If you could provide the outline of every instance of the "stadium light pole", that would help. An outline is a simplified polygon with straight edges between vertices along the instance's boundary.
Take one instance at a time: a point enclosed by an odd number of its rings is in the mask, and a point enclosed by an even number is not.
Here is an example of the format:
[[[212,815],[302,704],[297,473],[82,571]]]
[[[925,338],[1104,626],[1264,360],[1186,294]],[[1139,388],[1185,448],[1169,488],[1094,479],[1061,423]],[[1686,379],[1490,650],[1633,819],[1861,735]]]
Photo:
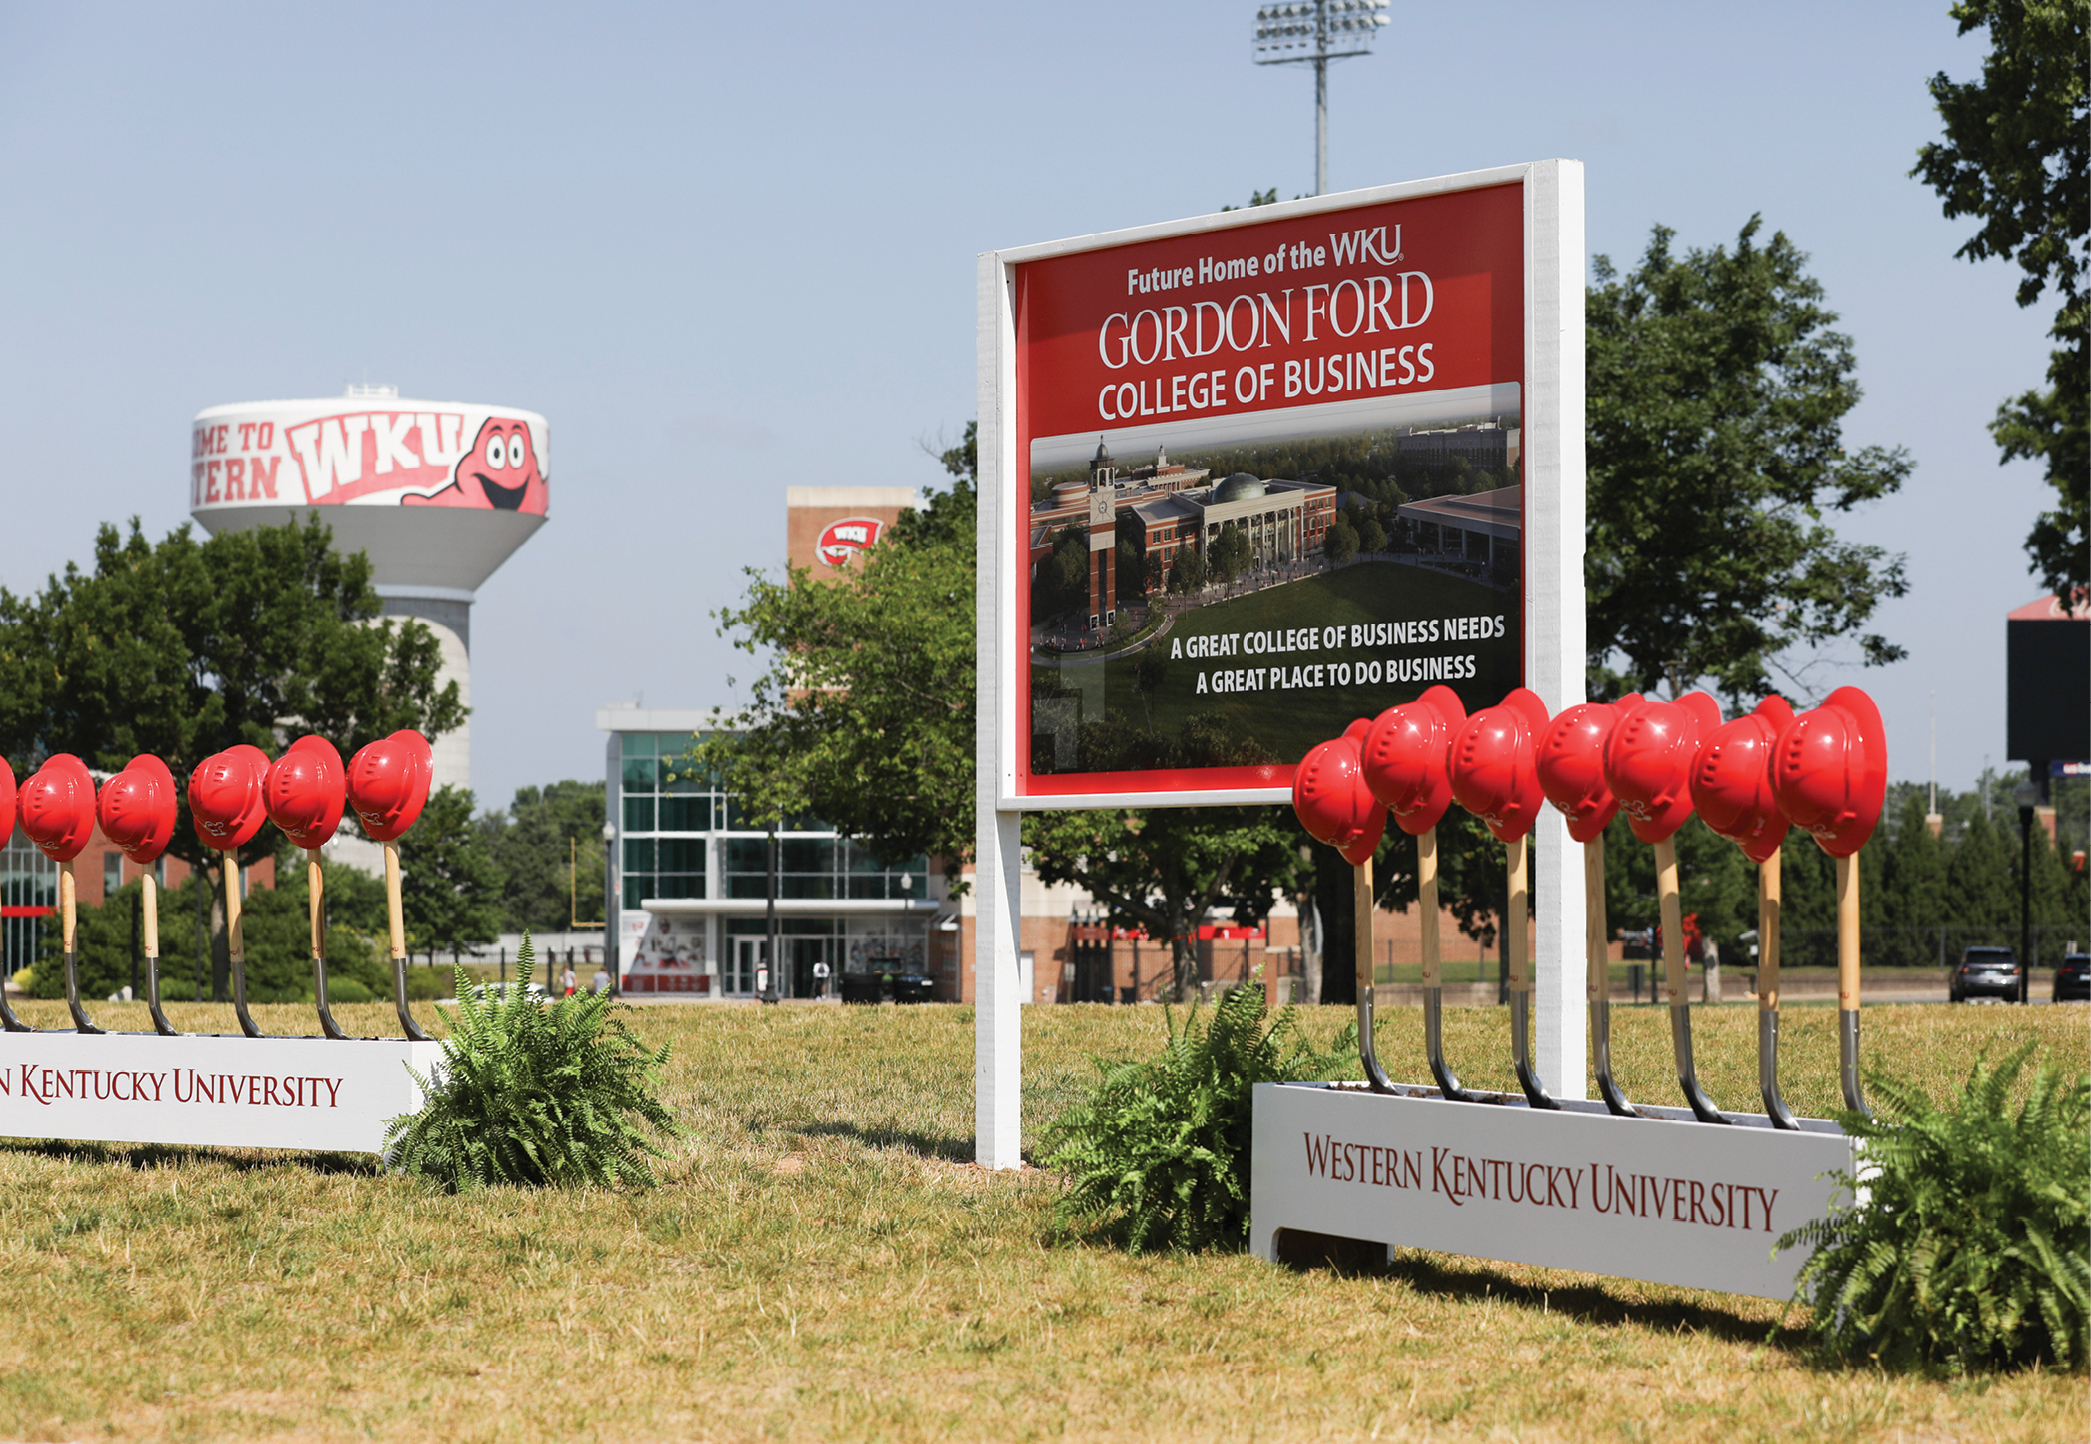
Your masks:
[[[1378,30],[1389,24],[1388,0],[1297,0],[1293,3],[1261,6],[1255,13],[1252,48],[1256,65],[1312,64],[1315,80],[1316,151],[1314,195],[1328,192],[1327,70],[1329,61],[1370,54]]]

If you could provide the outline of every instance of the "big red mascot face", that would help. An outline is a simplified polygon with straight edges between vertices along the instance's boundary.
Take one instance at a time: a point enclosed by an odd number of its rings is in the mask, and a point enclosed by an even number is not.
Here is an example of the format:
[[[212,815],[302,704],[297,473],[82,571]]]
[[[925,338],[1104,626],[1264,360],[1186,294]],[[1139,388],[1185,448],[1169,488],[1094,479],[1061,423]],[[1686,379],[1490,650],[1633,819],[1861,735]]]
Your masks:
[[[528,425],[519,419],[491,417],[482,425],[471,450],[456,463],[451,484],[426,498],[404,497],[408,503],[516,511],[543,516],[547,512],[548,485],[537,458]]]

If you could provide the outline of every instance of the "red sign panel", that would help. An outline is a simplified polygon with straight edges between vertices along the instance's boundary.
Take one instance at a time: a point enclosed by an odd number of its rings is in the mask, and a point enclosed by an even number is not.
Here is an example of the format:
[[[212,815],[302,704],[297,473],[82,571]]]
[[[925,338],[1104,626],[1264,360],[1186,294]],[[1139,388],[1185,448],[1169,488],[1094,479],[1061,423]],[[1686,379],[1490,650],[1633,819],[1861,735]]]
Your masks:
[[[1024,563],[1016,580],[1019,713],[1015,775],[1020,796],[1192,792],[1287,787],[1295,764],[1313,744],[1440,681],[1482,706],[1522,683],[1523,581],[1524,187],[1500,184],[1046,257],[1014,266],[1016,456],[1024,491],[1012,497]]]
[[[839,519],[825,527],[816,544],[816,553],[822,562],[829,567],[841,567],[857,552],[867,549],[877,541],[883,529],[883,523],[876,519],[861,517]]]

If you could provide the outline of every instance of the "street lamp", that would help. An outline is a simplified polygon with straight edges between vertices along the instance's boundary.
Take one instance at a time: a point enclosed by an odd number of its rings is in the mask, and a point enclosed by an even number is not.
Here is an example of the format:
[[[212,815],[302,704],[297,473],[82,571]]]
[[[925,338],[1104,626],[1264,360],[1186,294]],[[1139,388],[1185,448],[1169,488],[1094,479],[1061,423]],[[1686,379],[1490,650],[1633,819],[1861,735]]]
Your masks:
[[[1315,77],[1316,146],[1314,195],[1328,191],[1327,136],[1327,67],[1330,60],[1369,54],[1378,29],[1389,24],[1388,0],[1298,0],[1294,3],[1266,5],[1256,10],[1252,47],[1254,63],[1261,65],[1304,63],[1313,65]]]
[[[612,995],[621,993],[621,962],[618,951],[618,931],[622,900],[618,896],[618,870],[616,852],[617,831],[615,825],[606,820],[601,833],[605,848],[604,949],[604,970],[610,977]]]
[[[2030,775],[2016,786],[2014,795],[2017,803],[2021,828],[2021,845],[2019,862],[2021,901],[2021,936],[2020,959],[2022,980],[2019,1001],[2023,1004],[2030,1001],[2033,960],[2032,937],[2030,917],[2030,884],[2031,870],[2030,837],[2035,805],[2038,800],[2038,790]]]

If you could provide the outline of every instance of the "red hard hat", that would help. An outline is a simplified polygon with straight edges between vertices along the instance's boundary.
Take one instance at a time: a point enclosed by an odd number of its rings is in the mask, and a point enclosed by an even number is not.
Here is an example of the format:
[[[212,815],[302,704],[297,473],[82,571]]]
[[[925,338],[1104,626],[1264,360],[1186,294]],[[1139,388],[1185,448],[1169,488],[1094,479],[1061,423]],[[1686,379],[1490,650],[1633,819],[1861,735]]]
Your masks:
[[[199,839],[209,848],[230,852],[253,838],[267,819],[263,796],[263,784],[270,762],[259,748],[240,743],[204,760],[192,773],[187,790],[192,818]]]
[[[1465,709],[1456,692],[1439,684],[1428,689],[1414,701],[1386,709],[1372,724],[1361,747],[1365,780],[1375,798],[1391,811],[1399,828],[1417,836],[1438,824],[1452,799],[1449,758],[1450,744],[1466,721]]]
[[[0,829],[0,837],[11,836],[16,823],[18,794],[15,775],[11,766],[4,757],[0,757]]]
[[[19,796],[20,823],[32,842],[54,862],[73,861],[87,846],[95,824],[95,788],[84,762],[70,754],[56,754],[22,786]]]
[[[296,740],[267,772],[263,793],[270,818],[300,849],[318,849],[335,835],[346,807],[346,775],[337,750],[326,739],[309,734]]]
[[[360,749],[351,760],[347,772],[347,798],[369,838],[380,843],[395,840],[415,823],[428,799],[432,780],[432,749],[424,737],[410,729],[403,729]]]
[[[1566,816],[1571,839],[1587,843],[1599,837],[1621,806],[1604,781],[1603,754],[1606,741],[1624,713],[1641,704],[1638,695],[1617,704],[1591,703],[1573,705],[1554,718],[1540,738],[1537,765],[1542,790],[1548,801]]]
[[[1771,750],[1780,729],[1794,717],[1790,705],[1777,696],[1767,696],[1749,713],[1714,729],[1701,746],[1691,774],[1690,789],[1698,813],[1712,831],[1737,843],[1752,862],[1764,863],[1778,850],[1790,825],[1773,798],[1769,774]]]
[[[1831,857],[1846,858],[1856,854],[1872,834],[1883,808],[1886,782],[1885,730],[1877,707],[1865,691],[1846,686],[1831,693],[1822,706],[1794,717],[1780,731],[1773,745],[1770,769],[1771,787],[1780,810],[1792,824],[1808,831]]]
[[[142,753],[102,786],[95,808],[103,833],[133,862],[145,866],[156,860],[170,843],[178,815],[178,796],[171,771],[161,758]]]
[[[1604,782],[1618,800],[1637,839],[1653,844],[1670,838],[1694,811],[1689,781],[1701,738],[1720,724],[1719,705],[1704,692],[1694,692],[1673,702],[1650,702],[1628,714],[1613,729],[1604,749]]]
[[[1296,815],[1310,837],[1337,848],[1353,866],[1370,857],[1385,829],[1385,812],[1364,783],[1356,743],[1347,735],[1316,745],[1294,770],[1293,801]]]
[[[1505,843],[1518,841],[1531,831],[1544,800],[1537,769],[1537,739],[1549,722],[1543,703],[1527,689],[1517,688],[1496,706],[1482,709],[1467,720],[1451,749],[1450,768],[1453,796],[1463,807],[1481,817],[1493,835]]]

